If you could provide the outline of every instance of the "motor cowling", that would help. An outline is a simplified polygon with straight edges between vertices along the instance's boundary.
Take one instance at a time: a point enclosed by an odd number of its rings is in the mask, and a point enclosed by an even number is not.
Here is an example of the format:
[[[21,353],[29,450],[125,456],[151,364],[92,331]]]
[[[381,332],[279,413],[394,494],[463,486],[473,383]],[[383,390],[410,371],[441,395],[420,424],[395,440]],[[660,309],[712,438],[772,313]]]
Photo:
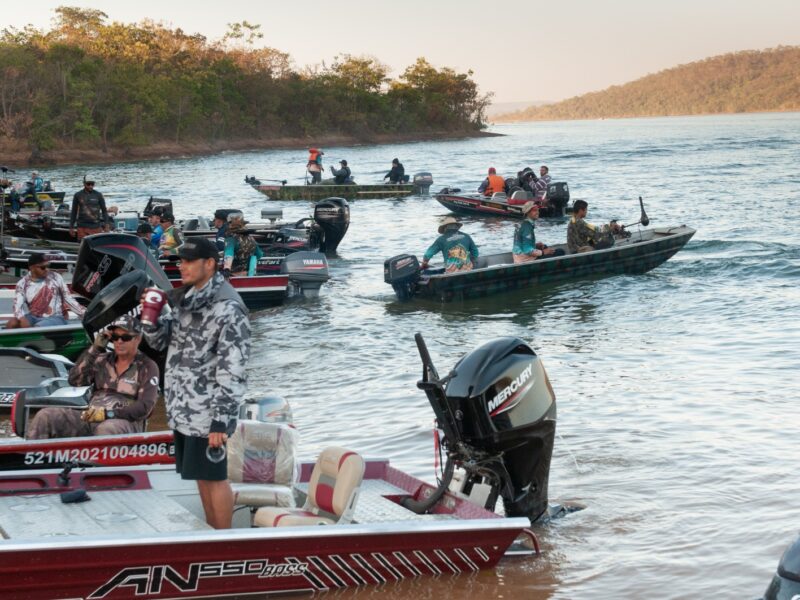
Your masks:
[[[415,193],[424,195],[428,194],[430,188],[433,183],[433,175],[429,172],[420,172],[413,175],[413,184],[415,188]]]
[[[563,216],[565,213],[565,209],[569,202],[570,196],[568,185],[566,182],[553,182],[548,185],[547,190],[547,200],[555,214],[553,216],[559,215]]]
[[[281,273],[288,275],[290,282],[297,287],[301,294],[306,297],[318,297],[321,286],[329,279],[328,263],[325,255],[319,252],[299,251],[286,256],[281,265]]]
[[[341,241],[349,228],[350,220],[350,208],[348,203],[344,198],[332,197],[316,203],[314,207],[314,221],[319,225],[323,232],[323,237],[320,244],[320,251],[329,254],[335,253]]]
[[[413,297],[415,292],[416,286],[420,273],[420,267],[419,262],[416,256],[408,254],[401,254],[388,259],[384,263],[384,281],[392,286],[397,296],[400,301],[406,301]]]
[[[779,563],[777,571],[765,593],[763,600],[790,600],[800,597],[800,536],[787,549],[784,553]]]
[[[549,471],[554,441],[556,421],[556,403],[555,396],[541,361],[527,344],[518,338],[504,337],[492,341],[471,352],[458,362],[445,389],[446,399],[456,420],[456,427],[466,445],[497,457],[502,465],[497,467],[498,478],[510,484],[500,488],[507,516],[527,516],[534,522],[547,508]]]

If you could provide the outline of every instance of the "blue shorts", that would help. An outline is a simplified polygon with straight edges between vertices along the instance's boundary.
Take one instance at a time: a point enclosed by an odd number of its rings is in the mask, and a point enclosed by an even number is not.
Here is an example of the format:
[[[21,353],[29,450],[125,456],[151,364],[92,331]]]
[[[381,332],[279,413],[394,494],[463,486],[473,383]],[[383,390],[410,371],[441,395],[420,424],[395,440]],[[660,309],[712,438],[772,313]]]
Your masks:
[[[37,317],[29,313],[24,315],[24,318],[30,323],[32,327],[49,327],[53,326],[68,325],[67,321],[63,316],[57,315],[53,315],[45,317]]]

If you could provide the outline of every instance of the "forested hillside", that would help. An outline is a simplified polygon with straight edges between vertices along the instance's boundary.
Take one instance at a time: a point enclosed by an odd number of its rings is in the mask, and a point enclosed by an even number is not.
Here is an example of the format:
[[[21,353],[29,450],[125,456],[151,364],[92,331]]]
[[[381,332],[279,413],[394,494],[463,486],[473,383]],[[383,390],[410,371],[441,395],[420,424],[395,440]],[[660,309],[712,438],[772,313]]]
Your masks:
[[[255,48],[261,27],[246,22],[230,24],[228,35],[216,42],[150,21],[137,24],[110,23],[100,10],[59,7],[51,31],[32,28],[2,30],[0,37],[0,143],[5,147],[28,147],[33,158],[58,148],[92,147],[100,149],[141,146],[166,141],[177,144],[204,141],[298,137],[343,133],[351,136],[432,131],[480,131],[489,97],[480,95],[470,73],[457,73],[450,68],[436,69],[421,57],[395,80],[388,79],[389,68],[373,57],[334,56],[316,67],[296,70],[289,55],[271,48]]]
[[[780,47],[761,51],[745,51],[722,55],[668,69],[620,86],[613,86],[605,90],[576,97],[553,104],[535,107],[496,117],[495,121],[585,119],[606,118],[800,110],[800,47]]]

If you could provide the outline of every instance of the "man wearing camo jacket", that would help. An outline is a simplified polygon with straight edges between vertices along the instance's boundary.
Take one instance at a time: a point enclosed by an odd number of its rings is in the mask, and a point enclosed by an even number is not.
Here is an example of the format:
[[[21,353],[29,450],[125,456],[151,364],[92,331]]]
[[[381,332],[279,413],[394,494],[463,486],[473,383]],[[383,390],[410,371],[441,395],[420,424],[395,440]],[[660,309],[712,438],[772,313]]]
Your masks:
[[[235,427],[240,405],[246,388],[246,366],[250,349],[250,326],[246,308],[239,295],[217,270],[218,252],[213,241],[203,238],[191,238],[178,249],[183,286],[171,292],[172,313],[161,315],[156,325],[145,326],[145,337],[152,348],[160,350],[167,349],[164,390],[169,425],[174,430],[176,469],[183,479],[196,480],[207,521],[215,529],[231,528],[234,498],[227,476],[227,459],[216,461],[208,449],[222,448]]]

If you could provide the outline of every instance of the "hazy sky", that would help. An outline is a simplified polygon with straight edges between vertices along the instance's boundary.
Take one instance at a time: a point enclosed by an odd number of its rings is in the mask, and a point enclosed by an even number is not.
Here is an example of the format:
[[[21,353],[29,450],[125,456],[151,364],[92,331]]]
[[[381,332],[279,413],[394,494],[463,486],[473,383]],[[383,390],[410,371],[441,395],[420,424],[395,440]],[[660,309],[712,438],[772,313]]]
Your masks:
[[[225,34],[227,23],[244,20],[261,25],[265,36],[260,43],[289,53],[298,67],[330,60],[338,53],[373,55],[391,67],[394,77],[421,55],[438,67],[449,66],[463,72],[471,68],[482,91],[495,92],[495,102],[557,100],[619,84],[667,68],[725,52],[800,44],[800,0],[765,0],[746,2],[731,0],[501,0],[400,0],[395,2],[355,0],[341,2],[246,0],[204,0],[68,1],[30,0],[17,3],[5,3],[0,18],[6,25],[49,27],[56,6],[65,5],[97,8],[107,13],[112,21],[137,22],[147,17],[215,40]]]

